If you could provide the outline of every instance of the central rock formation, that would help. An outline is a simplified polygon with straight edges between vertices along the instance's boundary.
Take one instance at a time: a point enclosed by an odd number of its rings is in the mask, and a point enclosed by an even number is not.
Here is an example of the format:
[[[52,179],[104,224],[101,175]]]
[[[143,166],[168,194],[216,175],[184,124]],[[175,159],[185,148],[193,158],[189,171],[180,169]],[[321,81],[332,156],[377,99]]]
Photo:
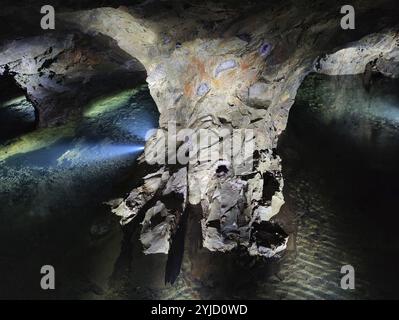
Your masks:
[[[397,34],[388,31],[370,36],[360,42],[329,56],[322,55],[343,45],[360,35],[341,30],[338,12],[314,10],[311,14],[301,6],[287,8],[284,4],[252,11],[251,8],[231,9],[222,4],[219,8],[214,3],[202,6],[187,6],[172,17],[167,13],[146,15],[143,6],[142,11],[103,9],[83,13],[75,21],[93,31],[106,32],[101,25],[104,15],[114,17],[115,21],[126,21],[126,27],[108,30],[107,35],[117,39],[120,46],[136,57],[146,66],[150,90],[160,110],[160,129],[168,132],[171,122],[178,129],[191,128],[197,132],[204,128],[217,133],[221,128],[254,130],[254,141],[244,140],[235,143],[242,144],[236,149],[244,149],[246,144],[255,143],[253,165],[249,171],[239,170],[239,165],[245,160],[240,153],[229,159],[217,158],[208,162],[209,153],[222,154],[221,150],[213,145],[202,146],[195,152],[196,159],[205,159],[187,165],[186,188],[181,193],[181,207],[171,220],[170,208],[161,208],[159,201],[145,213],[145,217],[159,215],[158,221],[150,223],[145,219],[142,232],[147,235],[151,232],[157,234],[162,229],[169,236],[157,237],[158,244],[151,244],[159,252],[168,253],[171,237],[178,227],[177,222],[188,206],[201,204],[203,245],[213,251],[229,251],[239,245],[246,246],[250,254],[271,257],[285,248],[287,243],[287,233],[273,220],[284,202],[280,158],[275,152],[279,135],[286,126],[289,109],[293,103],[297,89],[306,75],[312,71],[334,74],[361,73],[368,62],[377,58],[381,65],[397,57]],[[129,197],[113,210],[126,223],[137,217],[147,201],[165,192],[177,170],[174,166],[163,165],[161,171],[144,177],[144,185],[135,189]],[[127,44],[125,30],[135,30],[135,38],[141,37],[137,29],[149,35],[143,44],[147,53],[140,57],[134,52],[139,50],[137,42]],[[162,152],[162,135],[158,134],[149,139],[146,146],[147,152]],[[365,7],[357,15],[373,9]],[[131,198],[142,199],[131,202]],[[134,27],[138,22],[142,27]],[[86,22],[90,15],[91,23]],[[179,147],[184,149],[185,142]]]
[[[136,219],[143,219],[141,239],[146,253],[169,253],[173,238],[184,216],[189,214],[193,207],[200,207],[203,245],[211,251],[229,251],[238,246],[246,246],[250,254],[270,257],[285,249],[289,231],[285,230],[278,213],[284,204],[280,158],[276,153],[278,138],[286,126],[289,110],[294,101],[297,89],[306,75],[312,71],[330,74],[344,74],[363,73],[369,61],[374,61],[375,69],[391,76],[398,76],[398,36],[394,1],[366,1],[356,6],[356,30],[343,31],[340,26],[340,6],[334,2],[326,5],[325,1],[300,1],[292,2],[280,1],[272,4],[266,1],[229,6],[229,2],[190,2],[169,4],[160,1],[145,3],[137,7],[102,8],[61,14],[59,18],[63,28],[84,34],[88,37],[100,37],[114,41],[116,46],[143,65],[147,73],[147,82],[160,113],[159,130],[148,139],[142,162],[147,158],[163,152],[166,137],[178,142],[177,149],[183,153],[190,149],[193,137],[183,140],[179,135],[182,129],[191,129],[195,134],[205,129],[209,141],[219,141],[221,130],[246,132],[250,130],[253,134],[233,141],[233,156],[224,157],[219,143],[199,144],[188,156],[198,160],[183,164],[166,162],[151,165],[152,172],[143,178],[143,184],[132,191],[125,199],[114,206],[113,212],[121,217],[121,224],[127,224]],[[23,58],[18,70],[13,67],[18,83],[24,86]],[[33,101],[42,89],[26,86]],[[384,19],[373,21],[374,17],[380,17],[383,8]],[[51,66],[41,66],[45,70]]]

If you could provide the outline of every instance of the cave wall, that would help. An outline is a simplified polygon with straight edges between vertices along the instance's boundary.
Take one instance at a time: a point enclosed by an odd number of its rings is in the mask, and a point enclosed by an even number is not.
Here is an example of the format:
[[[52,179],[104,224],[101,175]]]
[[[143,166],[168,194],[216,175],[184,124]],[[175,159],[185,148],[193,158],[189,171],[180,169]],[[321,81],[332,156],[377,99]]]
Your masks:
[[[275,150],[279,136],[286,126],[290,108],[294,101],[297,90],[305,76],[312,71],[330,74],[351,74],[364,72],[368,63],[375,60],[373,67],[391,76],[397,75],[397,60],[398,36],[396,22],[397,11],[394,1],[364,1],[355,3],[357,30],[345,31],[340,28],[339,1],[253,2],[203,2],[195,1],[188,3],[155,1],[132,7],[102,8],[61,13],[58,18],[64,28],[91,38],[100,36],[113,42],[113,49],[118,48],[130,57],[113,65],[112,70],[137,70],[139,65],[145,68],[150,91],[160,111],[159,130],[147,142],[145,155],[141,160],[164,149],[163,135],[176,136],[179,129],[189,128],[197,132],[205,128],[209,139],[217,139],[221,129],[252,130],[254,136],[235,141],[237,153],[231,158],[219,158],[220,147],[216,145],[203,145],[195,150],[197,158],[205,160],[183,165],[153,165],[151,173],[143,178],[143,184],[132,191],[124,200],[113,207],[113,212],[121,217],[122,225],[144,216],[144,221],[141,239],[146,253],[167,253],[182,216],[188,213],[191,206],[200,206],[203,245],[213,251],[228,251],[240,245],[246,246],[250,254],[270,257],[285,249],[288,235],[273,222],[284,202],[280,159]],[[78,110],[82,99],[80,90],[70,88],[85,81],[89,70],[112,58],[112,49],[96,63],[78,50],[74,37],[39,36],[39,38],[25,39],[4,46],[0,54],[0,72],[11,72],[40,110],[42,125],[49,125]],[[253,162],[250,170],[242,170],[241,165],[248,155],[241,150],[254,143]],[[183,150],[188,147],[188,140],[177,146]],[[20,56],[11,53],[19,46],[23,48],[16,51]],[[97,49],[90,53],[98,57]]]
[[[24,91],[27,97],[37,109],[39,126],[43,127],[57,125],[81,115],[84,107],[90,100],[100,97],[114,90],[130,87],[144,81],[146,74],[144,67],[136,60],[115,46],[107,39],[100,37],[88,37],[78,33],[49,34],[20,39],[3,41],[0,54],[0,75],[5,75],[13,77],[15,81]]]

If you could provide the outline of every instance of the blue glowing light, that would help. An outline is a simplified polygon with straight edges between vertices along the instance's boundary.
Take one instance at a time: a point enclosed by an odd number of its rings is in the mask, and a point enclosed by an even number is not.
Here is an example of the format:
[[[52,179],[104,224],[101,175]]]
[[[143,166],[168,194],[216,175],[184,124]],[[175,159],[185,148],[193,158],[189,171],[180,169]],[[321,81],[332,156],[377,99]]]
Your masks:
[[[144,149],[144,145],[134,144],[112,144],[108,143],[96,144],[88,144],[86,143],[77,147],[73,147],[67,151],[60,157],[58,159],[58,164],[67,164],[71,165],[76,164],[76,165],[87,164],[94,162],[112,161],[116,161],[130,159],[134,161],[137,157]]]
[[[112,144],[108,145],[102,145],[98,154],[100,158],[104,157],[106,158],[110,158],[138,153],[142,151],[145,147],[142,145],[114,145]]]

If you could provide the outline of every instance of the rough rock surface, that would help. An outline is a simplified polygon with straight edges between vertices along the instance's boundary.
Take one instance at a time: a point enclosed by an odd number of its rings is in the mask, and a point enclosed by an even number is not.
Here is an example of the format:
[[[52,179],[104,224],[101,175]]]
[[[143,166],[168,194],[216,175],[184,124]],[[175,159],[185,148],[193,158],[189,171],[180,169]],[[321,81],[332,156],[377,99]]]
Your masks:
[[[153,173],[143,178],[143,185],[135,189],[113,211],[122,217],[121,223],[125,224],[140,216],[141,211],[145,210],[141,240],[147,253],[168,252],[171,239],[188,204],[201,205],[203,245],[210,250],[228,251],[239,245],[247,247],[250,254],[270,257],[284,249],[287,242],[287,234],[273,221],[284,201],[280,159],[275,150],[279,136],[286,126],[289,111],[294,101],[297,89],[307,74],[313,71],[329,74],[352,74],[364,72],[368,63],[374,61],[375,69],[388,75],[398,76],[398,37],[395,5],[394,1],[367,1],[356,3],[357,30],[345,31],[340,28],[340,6],[335,1],[328,4],[322,1],[268,2],[241,3],[230,6],[229,2],[198,2],[168,4],[162,1],[151,1],[135,7],[103,8],[65,13],[59,17],[66,27],[83,33],[88,37],[100,36],[111,41],[132,59],[137,59],[145,68],[150,91],[160,111],[159,131],[147,141],[146,154],[162,151],[162,133],[177,136],[171,124],[178,130],[185,128],[196,130],[206,129],[210,139],[216,138],[221,129],[234,130],[252,129],[253,136],[232,142],[239,151],[229,158],[213,156],[209,162],[209,154],[218,156],[221,150],[218,144],[199,145],[189,156],[197,156],[198,161],[182,165],[154,165]],[[29,74],[40,69],[37,61],[49,61],[72,46],[72,39],[68,38],[55,45],[42,42],[36,54],[29,52],[30,60],[20,58],[8,62],[0,52],[1,73],[13,71],[17,80],[40,110],[41,101],[46,95],[37,83],[43,81],[35,74],[33,78]],[[44,88],[62,92],[67,87],[57,85],[58,73],[51,79],[53,64],[47,67]],[[250,170],[241,167],[249,155],[241,150],[254,142],[253,159]],[[370,19],[379,15],[378,10],[384,10],[385,19],[370,23]],[[183,150],[189,145],[186,141],[177,146]],[[21,44],[33,41],[24,39]]]
[[[40,35],[25,39],[5,41],[0,53],[0,75],[10,75],[14,77],[15,81],[26,93],[27,98],[33,103],[36,109],[38,124],[42,127],[60,124],[71,118],[81,115],[83,106],[93,99],[117,89],[136,84],[145,79],[145,70],[139,62],[108,42],[104,41],[101,37],[93,38],[86,37],[78,33],[70,33],[66,34],[52,34]],[[112,77],[111,82],[105,80]]]

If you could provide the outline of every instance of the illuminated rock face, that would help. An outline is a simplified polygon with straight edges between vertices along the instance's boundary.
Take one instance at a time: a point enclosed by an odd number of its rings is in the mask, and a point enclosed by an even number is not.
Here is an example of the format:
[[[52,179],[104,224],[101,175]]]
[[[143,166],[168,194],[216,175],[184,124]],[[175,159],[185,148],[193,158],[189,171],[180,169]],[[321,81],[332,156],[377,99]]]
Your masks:
[[[288,234],[276,223],[278,213],[284,204],[280,158],[275,152],[279,136],[286,126],[289,110],[294,101],[297,89],[306,75],[313,71],[329,74],[343,74],[362,73],[370,61],[375,61],[374,68],[388,75],[397,75],[397,33],[386,27],[395,28],[395,12],[384,20],[384,24],[369,24],[369,17],[375,9],[375,1],[364,4],[357,11],[358,30],[349,32],[341,30],[339,8],[319,1],[305,4],[300,1],[287,7],[287,3],[242,5],[232,8],[226,3],[163,7],[162,2],[129,8],[103,8],[62,14],[60,18],[67,29],[72,26],[90,38],[95,35],[111,40],[115,46],[145,67],[149,87],[160,113],[159,128],[165,133],[176,135],[170,129],[171,122],[178,129],[208,129],[209,135],[220,129],[252,130],[254,138],[235,141],[234,145],[240,150],[254,142],[253,167],[249,170],[238,170],[243,159],[239,152],[230,159],[216,159],[181,165],[169,165],[153,166],[153,172],[145,177],[143,185],[133,190],[126,199],[114,205],[113,211],[121,217],[121,223],[125,224],[144,216],[141,240],[147,253],[168,252],[182,217],[190,213],[191,206],[200,206],[203,246],[214,251],[228,251],[240,245],[247,247],[250,254],[270,257],[285,249]],[[16,79],[25,88],[33,101],[43,95],[42,91],[28,81],[17,71]],[[148,139],[146,151],[159,150],[162,143],[160,133]],[[209,146],[204,146],[196,151],[199,159],[206,159],[208,153],[219,153],[219,149]],[[47,60],[59,52],[64,52],[72,46],[63,40],[62,44],[55,47]],[[50,74],[46,78],[46,87],[56,86],[57,81],[51,81]],[[367,38],[338,51],[349,42],[360,40],[364,35]],[[130,68],[127,58],[120,69]],[[381,1],[382,5],[390,5],[390,1]],[[78,68],[70,72],[78,74]],[[64,55],[69,64],[71,59]]]
[[[119,89],[131,87],[135,84],[144,81],[146,73],[142,65],[137,61],[116,47],[100,39],[94,38],[88,38],[76,33],[69,33],[61,35],[51,35],[37,36],[25,39],[6,41],[0,52],[0,75],[4,74],[13,76],[17,84],[24,89],[27,97],[35,106],[38,112],[38,124],[42,127],[51,126],[63,123],[67,120],[82,114],[82,109],[90,100]],[[107,81],[110,77],[113,81]]]

